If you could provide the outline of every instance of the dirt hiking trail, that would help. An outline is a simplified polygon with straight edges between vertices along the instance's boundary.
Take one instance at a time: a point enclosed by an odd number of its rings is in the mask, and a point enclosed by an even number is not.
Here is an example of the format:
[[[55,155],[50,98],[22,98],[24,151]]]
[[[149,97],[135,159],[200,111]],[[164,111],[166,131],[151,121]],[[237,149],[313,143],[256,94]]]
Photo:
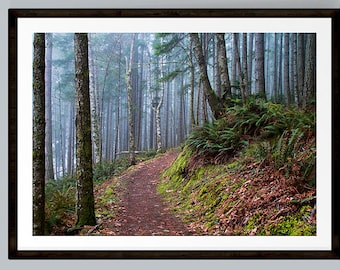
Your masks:
[[[107,228],[103,231],[109,231],[109,235],[134,236],[172,236],[189,235],[188,231],[180,219],[173,214],[157,192],[157,185],[160,179],[160,173],[165,169],[171,165],[178,155],[178,151],[170,151],[155,159],[138,164],[119,177],[120,181],[125,187],[121,192],[121,201],[119,206],[120,210],[114,219],[109,220],[101,225]]]

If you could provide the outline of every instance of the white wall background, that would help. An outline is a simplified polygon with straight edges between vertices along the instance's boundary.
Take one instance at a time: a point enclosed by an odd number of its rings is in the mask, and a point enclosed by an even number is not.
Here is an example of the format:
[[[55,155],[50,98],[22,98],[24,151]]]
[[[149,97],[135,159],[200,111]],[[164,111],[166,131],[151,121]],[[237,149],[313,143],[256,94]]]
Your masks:
[[[50,261],[24,260],[8,261],[8,229],[7,225],[8,207],[7,201],[8,187],[7,143],[8,141],[7,130],[8,124],[7,120],[8,112],[7,108],[8,90],[8,10],[10,8],[111,8],[121,9],[128,8],[160,8],[167,9],[172,8],[176,9],[183,8],[284,8],[314,8],[318,9],[331,8],[340,8],[340,0],[287,0],[283,1],[273,0],[165,0],[49,0],[0,0],[0,88],[0,122],[1,126],[0,139],[0,178],[1,182],[0,195],[1,201],[0,205],[2,221],[0,224],[0,268],[9,270],[18,269],[37,270],[46,269],[57,270],[79,269],[83,270],[100,268],[103,269],[180,269],[238,269],[242,270],[258,269],[265,270],[274,269],[278,270],[285,269],[297,270],[306,269],[312,270],[319,269],[327,269],[331,270],[340,269],[340,260],[247,260],[219,260],[215,261],[189,260],[182,261],[176,260],[162,260],[158,261],[140,260],[121,260],[111,261],[107,260],[103,261],[99,260],[68,261],[64,260]]]

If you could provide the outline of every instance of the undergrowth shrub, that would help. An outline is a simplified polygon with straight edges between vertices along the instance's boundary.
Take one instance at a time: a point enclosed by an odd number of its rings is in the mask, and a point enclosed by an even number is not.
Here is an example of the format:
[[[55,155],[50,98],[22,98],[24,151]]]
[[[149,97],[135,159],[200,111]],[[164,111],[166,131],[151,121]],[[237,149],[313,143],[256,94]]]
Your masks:
[[[50,234],[54,226],[62,225],[69,214],[73,214],[75,210],[76,196],[75,179],[70,176],[67,176],[62,179],[58,180],[49,180],[46,184],[45,191],[46,203],[45,201],[46,207],[45,219],[46,221],[46,234]]]
[[[298,158],[300,163],[304,159],[303,150],[303,144],[315,134],[315,112],[306,112],[295,107],[287,108],[280,104],[276,104],[269,102],[265,102],[261,99],[252,99],[242,106],[238,105],[234,106],[227,109],[225,117],[211,123],[207,123],[200,127],[196,128],[187,140],[186,145],[193,151],[196,158],[203,158],[210,161],[210,163],[221,163],[225,162],[244,146],[249,146],[251,142],[255,142],[259,141],[264,143],[258,145],[257,151],[264,158],[270,154],[274,159],[277,168],[280,168],[293,158]],[[308,161],[312,161],[313,146],[308,153]],[[271,146],[267,147],[269,141]]]

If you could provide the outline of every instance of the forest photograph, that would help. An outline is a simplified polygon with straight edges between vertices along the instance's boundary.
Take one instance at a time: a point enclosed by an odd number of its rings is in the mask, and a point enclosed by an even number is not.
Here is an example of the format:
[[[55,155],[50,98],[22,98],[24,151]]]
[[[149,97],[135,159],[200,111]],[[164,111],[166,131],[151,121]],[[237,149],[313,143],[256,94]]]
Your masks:
[[[165,33],[159,32],[90,32],[86,33],[40,32],[32,35],[33,86],[32,103],[33,120],[32,179],[33,222],[32,235],[37,236],[285,236],[317,236],[316,133],[317,96],[316,92],[317,34],[310,32],[230,32],[226,33],[202,32]]]

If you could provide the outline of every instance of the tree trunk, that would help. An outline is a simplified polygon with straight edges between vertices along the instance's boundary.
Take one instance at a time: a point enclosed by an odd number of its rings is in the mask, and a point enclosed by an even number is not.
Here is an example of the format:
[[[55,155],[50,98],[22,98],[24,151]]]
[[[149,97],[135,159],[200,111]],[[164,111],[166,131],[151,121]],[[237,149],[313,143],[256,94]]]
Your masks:
[[[221,89],[221,98],[224,98],[231,97],[231,90],[228,71],[227,63],[226,50],[225,42],[225,38],[224,34],[220,33],[218,33],[217,35],[216,33],[217,41],[217,49],[218,65],[220,73]]]
[[[241,65],[238,46],[238,33],[234,33],[233,38],[235,51],[235,59],[238,70],[239,80],[240,89],[241,93],[242,101],[245,102],[245,91],[242,72],[241,67]]]
[[[161,92],[161,96],[157,98],[158,102],[154,103],[158,105],[154,106],[155,111],[156,123],[156,139],[157,149],[157,153],[160,153],[162,150],[162,143],[161,124],[161,115],[160,110],[162,106],[163,102],[164,94],[164,82],[163,79],[160,83]],[[162,80],[164,76],[163,65],[163,60],[162,58],[160,65],[160,72],[161,78]]]
[[[45,221],[45,34],[37,33],[34,36],[34,49],[33,72],[33,235],[44,235],[45,231],[44,225]]]
[[[300,98],[298,88],[298,80],[297,61],[297,37],[295,33],[293,33],[292,36],[292,43],[293,47],[292,52],[293,50],[293,57],[292,55],[293,61],[293,71],[292,69],[293,77],[293,86],[294,100],[296,105],[299,106],[300,100]]]
[[[199,35],[195,33],[191,33],[190,36],[194,46],[194,50],[199,67],[201,79],[203,87],[203,90],[207,99],[214,116],[216,119],[222,116],[224,109],[224,105],[213,90],[210,83],[207,72],[207,68],[202,49],[198,36]]]
[[[248,74],[249,94],[250,95],[252,91],[252,85],[253,77],[252,79],[253,63],[253,46],[254,34],[252,33],[249,34],[248,47]]]
[[[259,33],[255,34],[255,92],[259,94],[265,99],[266,99],[265,85],[264,62],[264,34],[262,33]]]
[[[130,56],[129,63],[126,58],[126,81],[127,85],[128,101],[128,111],[129,133],[129,161],[130,165],[135,165],[136,163],[135,150],[135,140],[134,119],[134,113],[133,96],[132,75],[133,54],[136,35],[137,34],[133,34],[132,37],[130,49]]]
[[[249,96],[250,95],[248,79],[248,69],[247,52],[247,33],[243,33],[242,40],[243,38],[242,54],[242,58],[243,74],[242,74],[244,86],[245,93],[245,97]]]
[[[93,53],[93,51],[91,43],[91,38],[89,41],[89,66],[90,74],[89,72],[90,85],[90,89],[91,111],[91,123],[93,142],[93,161],[95,165],[101,161],[101,144],[100,123],[100,116],[98,110],[99,110],[98,101],[98,97],[97,93],[98,93],[96,77],[96,72],[95,61]]]
[[[70,175],[72,175],[74,170],[74,108],[75,104],[73,98],[70,102],[69,107],[70,105],[69,112],[69,127],[68,146],[68,152],[67,169],[67,173]]]
[[[303,91],[305,92],[304,107],[309,102],[315,97],[315,75],[316,77],[315,70],[315,57],[316,39],[315,34],[306,34],[306,52],[305,77],[304,86],[305,90]]]
[[[277,46],[277,39],[278,35],[276,32],[274,35],[274,53],[273,70],[273,79],[272,84],[273,94],[273,98],[274,102],[278,102],[277,79]]]
[[[93,180],[92,163],[91,121],[90,99],[89,88],[89,76],[88,53],[88,38],[87,34],[82,34],[76,33],[74,36],[75,62],[75,76],[76,98],[76,157],[77,163],[76,174],[77,192],[76,215],[77,219],[76,226],[91,225],[96,225],[96,220],[94,210]]]
[[[118,67],[118,91],[116,99],[116,119],[115,136],[114,155],[114,160],[116,160],[119,147],[120,137],[120,114],[121,94],[121,63],[122,51],[121,40],[119,40],[119,48]]]
[[[193,61],[192,45],[192,41],[191,40],[190,45],[189,59],[190,73],[190,115],[191,125],[191,129],[197,124],[195,118],[194,111],[194,107],[195,89],[195,69]]]
[[[279,57],[278,74],[278,90],[277,88],[278,96],[278,102],[282,102],[282,95],[283,97],[282,90],[282,80],[283,74],[282,65],[283,51],[282,53],[283,43],[283,34],[278,34],[280,35],[279,38],[280,42],[279,51]]]

